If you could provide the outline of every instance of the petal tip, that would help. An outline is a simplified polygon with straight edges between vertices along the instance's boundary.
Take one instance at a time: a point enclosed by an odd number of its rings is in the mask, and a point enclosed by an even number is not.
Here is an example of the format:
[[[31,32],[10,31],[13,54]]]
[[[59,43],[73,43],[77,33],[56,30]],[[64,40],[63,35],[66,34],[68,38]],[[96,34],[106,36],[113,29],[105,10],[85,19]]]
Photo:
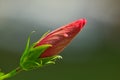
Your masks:
[[[88,21],[84,18],[82,19],[80,19],[81,24],[82,22],[82,26],[83,28],[86,23]]]

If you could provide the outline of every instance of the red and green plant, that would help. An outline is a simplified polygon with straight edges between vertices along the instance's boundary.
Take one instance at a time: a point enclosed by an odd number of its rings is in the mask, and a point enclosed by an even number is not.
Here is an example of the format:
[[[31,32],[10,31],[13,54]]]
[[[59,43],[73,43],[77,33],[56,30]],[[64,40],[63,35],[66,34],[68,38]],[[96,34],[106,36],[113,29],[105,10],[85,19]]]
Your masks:
[[[60,59],[62,58],[59,54],[73,39],[81,30],[86,23],[86,20],[84,19],[80,19],[71,23],[61,27],[49,33],[47,32],[40,38],[41,39],[31,45],[30,44],[30,35],[28,38],[27,44],[25,50],[22,55],[20,59],[20,63],[19,67],[12,71],[6,74],[5,74],[2,72],[0,72],[0,80],[5,80],[3,79],[9,78],[15,75],[21,71],[27,71],[42,67],[46,65],[53,64],[55,64],[56,59]]]

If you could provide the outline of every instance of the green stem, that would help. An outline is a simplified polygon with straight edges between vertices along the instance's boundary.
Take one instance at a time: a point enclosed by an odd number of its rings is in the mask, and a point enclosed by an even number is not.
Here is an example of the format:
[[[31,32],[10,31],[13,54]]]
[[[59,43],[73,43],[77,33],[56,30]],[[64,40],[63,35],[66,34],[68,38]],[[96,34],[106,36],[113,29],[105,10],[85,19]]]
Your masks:
[[[23,70],[19,67],[6,74],[0,77],[0,80],[5,80],[3,79],[9,78],[16,75],[18,73],[22,71]]]

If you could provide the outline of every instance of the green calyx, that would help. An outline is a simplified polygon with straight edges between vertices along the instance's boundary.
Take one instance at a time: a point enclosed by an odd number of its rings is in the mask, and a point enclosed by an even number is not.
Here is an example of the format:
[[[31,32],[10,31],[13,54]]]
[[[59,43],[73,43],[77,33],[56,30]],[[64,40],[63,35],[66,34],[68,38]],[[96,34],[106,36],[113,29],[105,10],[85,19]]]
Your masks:
[[[51,64],[55,64],[56,59],[61,59],[62,57],[58,55],[53,56],[44,58],[40,58],[40,55],[47,49],[53,45],[47,44],[46,44],[36,47],[34,47],[37,43],[38,42],[34,43],[31,47],[30,44],[30,37],[29,35],[25,50],[22,56],[21,55],[20,63],[20,67],[24,70],[30,70],[45,66],[46,65]],[[42,36],[43,37],[46,35]]]

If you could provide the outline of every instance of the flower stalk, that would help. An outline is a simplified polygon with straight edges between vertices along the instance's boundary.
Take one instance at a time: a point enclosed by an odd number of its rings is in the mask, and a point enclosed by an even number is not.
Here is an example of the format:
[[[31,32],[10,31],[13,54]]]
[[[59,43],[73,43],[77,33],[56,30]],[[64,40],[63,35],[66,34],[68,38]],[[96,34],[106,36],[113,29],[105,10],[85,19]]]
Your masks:
[[[22,69],[22,68],[19,67],[17,68],[14,70],[13,70],[10,72],[1,76],[0,75],[0,80],[3,80],[14,76],[23,70]]]

